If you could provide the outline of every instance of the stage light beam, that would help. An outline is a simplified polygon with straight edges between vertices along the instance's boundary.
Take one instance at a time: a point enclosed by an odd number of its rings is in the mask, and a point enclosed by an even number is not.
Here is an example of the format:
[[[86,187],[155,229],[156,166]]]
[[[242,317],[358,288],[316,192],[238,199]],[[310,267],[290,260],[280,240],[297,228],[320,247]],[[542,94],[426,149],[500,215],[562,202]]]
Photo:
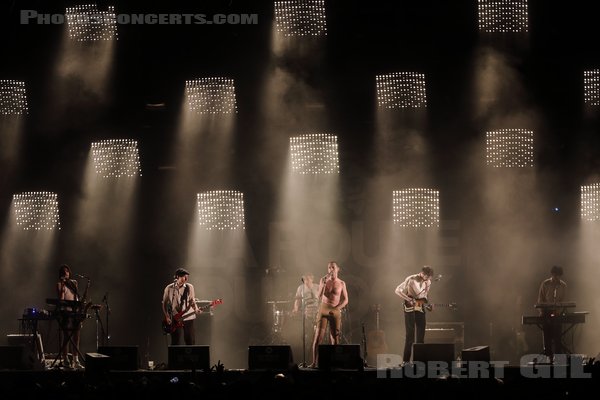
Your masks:
[[[136,177],[142,175],[137,141],[129,139],[110,139],[92,143],[91,147],[94,165],[96,174],[104,178]]]
[[[292,171],[298,174],[310,174],[314,175],[327,174],[339,174],[339,162],[337,137],[329,134],[307,134],[300,136],[290,138],[290,148]]]
[[[486,162],[488,166],[499,168],[524,168],[533,167],[534,161],[533,152],[534,154],[534,131],[523,129],[501,129],[496,131],[490,131],[486,133]]]
[[[26,192],[13,195],[13,202],[16,225],[23,230],[49,230],[60,229],[60,223],[58,197],[56,193],[48,192]]]
[[[118,40],[117,23],[116,13],[113,6],[108,6],[107,11],[98,10],[97,4],[88,4],[86,5],[78,5],[66,8],[66,17],[69,33],[69,37],[73,40],[83,42],[89,42]]]
[[[186,95],[190,111],[200,114],[232,114],[237,113],[236,97],[234,80],[226,77],[207,77],[186,81]]]
[[[439,191],[428,188],[406,188],[408,189],[397,190],[393,191],[393,223],[401,227],[412,228],[438,228],[440,223],[439,200]]]
[[[595,184],[585,185],[581,186],[581,220],[589,222],[595,222],[600,221],[600,183],[593,183]]]
[[[275,1],[275,20],[277,32],[285,36],[327,36],[325,0],[292,0],[290,1]]]
[[[390,109],[409,108],[423,108],[427,107],[426,85],[425,74],[414,72],[395,72],[376,76],[376,84],[378,107]]]
[[[0,80],[0,114],[5,115],[19,115],[28,114],[28,107],[25,82],[14,80]]]
[[[244,202],[243,193],[231,190],[217,190],[197,194],[197,204],[199,224],[207,230],[225,230],[229,231],[236,230],[245,230]]]
[[[528,4],[527,0],[478,0],[478,10],[479,30],[488,33],[515,33],[528,32]]]
[[[589,106],[600,106],[600,69],[596,69],[594,70],[590,70],[584,71],[584,103]]]

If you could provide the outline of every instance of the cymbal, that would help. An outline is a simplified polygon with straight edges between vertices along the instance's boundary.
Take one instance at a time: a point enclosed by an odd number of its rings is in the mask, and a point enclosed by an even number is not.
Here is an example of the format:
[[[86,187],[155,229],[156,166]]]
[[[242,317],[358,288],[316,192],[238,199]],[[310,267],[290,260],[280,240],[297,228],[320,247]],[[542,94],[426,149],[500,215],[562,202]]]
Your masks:
[[[292,301],[267,301],[267,304],[282,304],[289,303]]]

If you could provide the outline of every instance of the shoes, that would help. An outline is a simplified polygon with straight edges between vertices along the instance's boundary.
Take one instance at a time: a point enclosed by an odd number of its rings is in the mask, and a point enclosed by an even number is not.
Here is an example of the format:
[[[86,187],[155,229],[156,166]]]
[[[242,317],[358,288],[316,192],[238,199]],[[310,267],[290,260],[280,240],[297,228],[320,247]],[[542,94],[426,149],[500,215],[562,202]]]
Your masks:
[[[72,363],[72,368],[77,369],[85,369],[85,367],[78,361],[80,360],[74,360],[73,365]]]
[[[59,369],[72,370],[73,368],[69,362],[67,361],[62,361],[58,363],[58,367]]]

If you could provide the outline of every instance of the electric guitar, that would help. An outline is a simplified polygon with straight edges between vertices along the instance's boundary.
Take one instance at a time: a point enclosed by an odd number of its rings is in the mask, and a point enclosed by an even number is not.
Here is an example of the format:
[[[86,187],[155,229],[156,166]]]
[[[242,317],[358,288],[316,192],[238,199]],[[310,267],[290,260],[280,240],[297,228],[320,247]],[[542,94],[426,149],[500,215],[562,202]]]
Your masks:
[[[429,304],[427,299],[423,298],[424,299],[414,299],[415,303],[413,304],[407,301],[404,302],[404,311],[407,312],[417,311],[419,312],[432,311],[434,307],[447,307],[453,311],[457,309],[456,303],[441,303]]]
[[[162,325],[163,333],[168,334],[175,332],[176,329],[183,327],[185,318],[197,312],[197,311],[193,310],[188,312],[189,308],[185,309],[173,315],[171,319],[171,323],[169,324],[166,319],[163,319]],[[212,307],[223,303],[223,299],[215,299],[208,304],[198,307],[198,312],[202,312]]]

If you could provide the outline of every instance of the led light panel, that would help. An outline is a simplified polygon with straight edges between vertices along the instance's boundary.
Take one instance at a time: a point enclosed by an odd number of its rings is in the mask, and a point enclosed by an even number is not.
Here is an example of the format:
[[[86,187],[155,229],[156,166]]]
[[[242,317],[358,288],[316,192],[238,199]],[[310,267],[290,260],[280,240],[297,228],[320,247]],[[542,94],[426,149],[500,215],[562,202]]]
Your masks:
[[[327,36],[325,3],[324,0],[293,0],[289,1],[275,1],[275,20],[277,32],[285,36]]]
[[[59,209],[58,204],[58,198],[56,193],[46,192],[27,192],[13,195],[13,206],[17,225],[24,230],[47,230],[60,229]]]
[[[376,76],[376,85],[378,106],[382,108],[392,109],[405,108],[418,108],[427,106],[426,93],[426,86],[425,75],[421,73],[411,72],[398,72]]]
[[[91,147],[94,165],[96,173],[104,178],[134,177],[141,176],[141,170],[138,147],[137,141],[129,139],[110,139],[92,143]]]
[[[533,167],[533,131],[522,129],[503,129],[495,131],[486,132],[486,162],[488,166],[503,168],[518,168]]]
[[[590,221],[592,222],[600,220],[600,183],[596,183],[594,184],[581,186],[581,219],[585,221]]]
[[[19,115],[28,113],[28,109],[25,85],[25,82],[13,80],[0,80],[0,113],[4,115]]]
[[[479,30],[484,32],[493,33],[511,33],[528,32],[528,9],[527,0],[478,0],[478,8]]]
[[[207,230],[232,230],[245,229],[244,202],[243,195],[240,191],[222,190],[216,190],[197,194],[197,203],[199,219],[199,224]]]
[[[186,93],[189,109],[194,112],[201,114],[226,114],[237,113],[234,79],[222,77],[210,77],[186,81]]]
[[[600,106],[600,69],[584,71],[584,101],[586,105],[593,106]]]
[[[406,189],[393,191],[393,223],[401,227],[414,228],[434,228],[439,227],[439,191],[427,188],[408,188]]]
[[[114,6],[108,6],[107,11],[100,11],[96,4],[78,5],[66,8],[66,18],[68,26],[70,39],[85,42],[117,40],[118,38],[116,14],[114,10]]]
[[[290,138],[290,151],[291,155],[292,171],[299,174],[339,174],[338,145],[336,136],[328,134],[307,134],[300,136]]]

